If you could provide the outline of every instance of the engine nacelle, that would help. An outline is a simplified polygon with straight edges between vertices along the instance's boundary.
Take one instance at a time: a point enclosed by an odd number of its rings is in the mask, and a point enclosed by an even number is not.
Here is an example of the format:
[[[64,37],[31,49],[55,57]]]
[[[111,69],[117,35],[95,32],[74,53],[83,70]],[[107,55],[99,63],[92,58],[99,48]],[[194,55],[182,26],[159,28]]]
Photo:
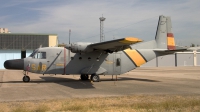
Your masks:
[[[70,52],[77,53],[84,53],[92,51],[92,49],[91,49],[87,46],[93,43],[83,42],[77,42],[75,43],[67,44],[66,47],[68,49],[72,51]]]

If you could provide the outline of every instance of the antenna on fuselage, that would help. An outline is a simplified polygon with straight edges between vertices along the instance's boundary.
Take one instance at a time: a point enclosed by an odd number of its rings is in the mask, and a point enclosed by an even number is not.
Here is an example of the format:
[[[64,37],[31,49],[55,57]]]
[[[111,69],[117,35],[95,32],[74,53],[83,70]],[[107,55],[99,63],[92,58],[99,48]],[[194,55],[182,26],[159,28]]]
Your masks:
[[[41,48],[42,48],[42,44],[38,47]]]

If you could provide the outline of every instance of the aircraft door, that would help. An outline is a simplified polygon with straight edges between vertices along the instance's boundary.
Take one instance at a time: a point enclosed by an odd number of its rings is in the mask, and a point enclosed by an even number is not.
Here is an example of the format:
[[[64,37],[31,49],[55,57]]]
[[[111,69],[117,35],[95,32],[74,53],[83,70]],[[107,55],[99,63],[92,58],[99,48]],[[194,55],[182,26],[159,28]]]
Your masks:
[[[58,56],[55,62],[56,72],[56,74],[65,74],[65,67],[64,67],[66,64],[66,50],[64,47],[64,51],[63,49],[60,53],[57,54]]]
[[[113,69],[114,67],[114,74],[121,74],[121,54],[119,53],[115,53],[114,56],[114,62],[113,67],[114,65]]]
[[[47,67],[48,65],[46,73],[53,74],[61,74],[59,73],[60,69],[63,69],[63,62],[60,62],[61,58],[62,60],[61,53],[62,55],[62,50],[58,52],[56,49],[55,51],[53,51],[50,53],[48,54],[50,55],[47,59]]]
[[[49,56],[47,60],[47,71],[44,73],[55,74],[56,72],[55,70],[56,66],[54,62],[55,56]]]

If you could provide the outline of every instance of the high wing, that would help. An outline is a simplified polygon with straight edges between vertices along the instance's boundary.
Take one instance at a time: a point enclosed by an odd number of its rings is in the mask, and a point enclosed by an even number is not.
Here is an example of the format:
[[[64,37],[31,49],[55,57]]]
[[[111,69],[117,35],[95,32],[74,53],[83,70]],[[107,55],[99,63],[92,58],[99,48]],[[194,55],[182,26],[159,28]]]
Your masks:
[[[70,52],[77,53],[86,53],[96,51],[105,51],[110,53],[124,50],[125,49],[130,48],[130,45],[133,44],[140,42],[142,42],[142,40],[134,37],[127,37],[125,38],[118,39],[102,42],[96,43],[80,42],[79,42],[68,44],[67,43],[65,48],[66,48],[70,50],[72,51]]]
[[[119,51],[129,48],[129,45],[134,44],[140,42],[142,42],[142,40],[134,37],[127,37],[125,38],[117,39],[109,41],[101,42],[88,45],[88,47],[93,49],[94,50],[102,50],[110,52]]]

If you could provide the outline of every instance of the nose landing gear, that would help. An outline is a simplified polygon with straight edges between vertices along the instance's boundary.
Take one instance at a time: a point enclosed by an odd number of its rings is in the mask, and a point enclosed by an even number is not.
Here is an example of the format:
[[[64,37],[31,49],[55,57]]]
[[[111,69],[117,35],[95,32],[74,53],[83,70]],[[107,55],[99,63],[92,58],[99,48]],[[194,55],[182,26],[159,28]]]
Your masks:
[[[28,76],[24,76],[23,78],[23,82],[29,82],[30,81],[30,77]]]
[[[26,71],[24,71],[24,77],[22,78],[23,82],[30,82],[30,78],[27,74],[29,73],[26,74]]]

